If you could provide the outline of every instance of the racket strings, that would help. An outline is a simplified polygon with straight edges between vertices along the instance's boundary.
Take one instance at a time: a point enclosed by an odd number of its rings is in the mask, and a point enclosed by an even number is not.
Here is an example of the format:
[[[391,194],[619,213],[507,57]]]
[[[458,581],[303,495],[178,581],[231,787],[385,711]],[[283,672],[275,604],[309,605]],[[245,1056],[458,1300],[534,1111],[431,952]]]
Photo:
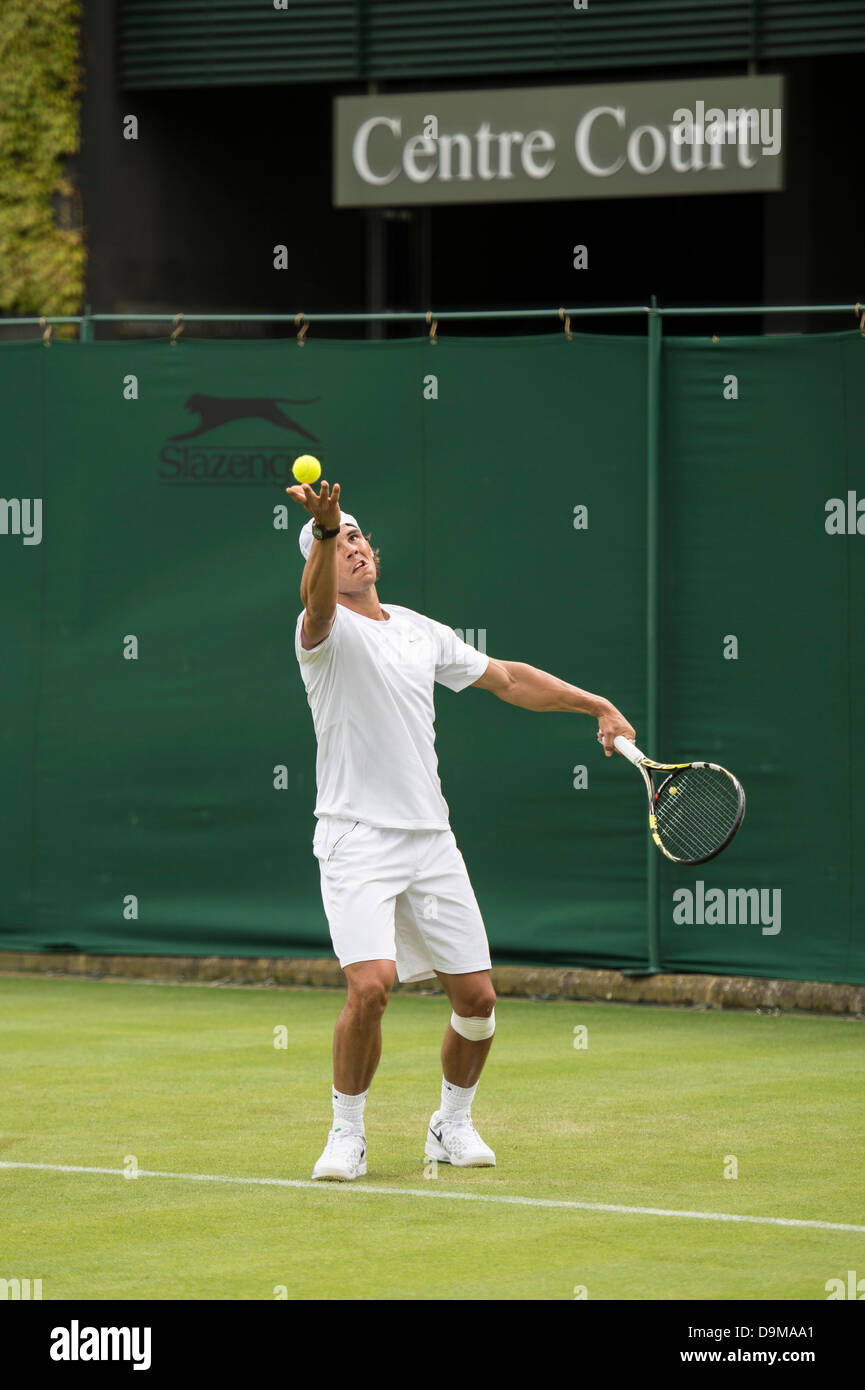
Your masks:
[[[710,768],[689,768],[674,776],[664,787],[655,804],[658,834],[669,853],[682,860],[697,860],[714,854],[726,841],[740,819],[741,801],[738,787],[728,773]]]

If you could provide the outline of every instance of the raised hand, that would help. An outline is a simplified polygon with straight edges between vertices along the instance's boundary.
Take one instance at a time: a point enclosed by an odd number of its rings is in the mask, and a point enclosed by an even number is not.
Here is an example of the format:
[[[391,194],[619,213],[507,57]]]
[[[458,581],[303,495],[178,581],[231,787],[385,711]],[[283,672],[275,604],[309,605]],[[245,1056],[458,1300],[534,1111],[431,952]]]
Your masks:
[[[331,530],[339,527],[341,523],[341,514],[339,506],[340,485],[335,483],[332,492],[327,481],[322,479],[318,495],[309,484],[297,485],[286,488],[287,494],[306,509],[309,513],[324,529]]]

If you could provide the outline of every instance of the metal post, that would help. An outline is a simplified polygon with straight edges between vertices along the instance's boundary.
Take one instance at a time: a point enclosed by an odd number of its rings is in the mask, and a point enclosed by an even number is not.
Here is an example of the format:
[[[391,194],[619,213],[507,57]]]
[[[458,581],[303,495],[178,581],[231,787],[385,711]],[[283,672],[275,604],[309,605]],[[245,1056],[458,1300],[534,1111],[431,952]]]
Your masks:
[[[83,343],[88,343],[92,342],[94,337],[93,324],[91,313],[91,307],[89,304],[85,306],[84,314],[80,322],[79,341]]]
[[[430,304],[432,299],[431,270],[431,210],[427,205],[417,209],[417,214],[415,230],[416,236],[416,285],[420,302]]]
[[[365,298],[367,310],[371,311],[366,332],[367,339],[382,340],[385,336],[384,325],[379,312],[385,309],[387,290],[387,256],[386,245],[387,231],[383,209],[379,207],[365,208]],[[379,95],[379,83],[367,82],[367,95]],[[365,33],[360,6],[358,6],[357,19],[362,34]]]
[[[386,290],[386,230],[382,210],[378,208],[366,209],[366,303],[373,311],[363,316],[367,324],[367,338],[381,340],[385,336],[381,311],[384,307]]]
[[[653,750],[659,748],[658,665],[658,510],[661,386],[662,320],[656,296],[652,294],[648,320],[647,409],[646,581],[646,684],[647,692],[645,741],[641,743],[650,757],[659,755]],[[660,934],[658,888],[658,852],[652,840],[647,838],[647,903],[648,973],[658,973],[660,969]]]

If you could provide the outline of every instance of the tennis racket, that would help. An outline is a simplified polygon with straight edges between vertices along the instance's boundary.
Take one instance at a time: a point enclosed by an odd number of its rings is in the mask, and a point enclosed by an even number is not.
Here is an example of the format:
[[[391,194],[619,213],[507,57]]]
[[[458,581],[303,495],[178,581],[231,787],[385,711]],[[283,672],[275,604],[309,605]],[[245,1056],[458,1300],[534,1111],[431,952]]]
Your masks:
[[[648,758],[628,739],[620,735],[613,740],[615,749],[636,766],[643,778],[649,798],[649,829],[655,844],[669,860],[682,864],[700,864],[717,856],[731,841],[741,825],[745,810],[745,793],[737,778],[723,767],[710,762],[660,763]],[[665,774],[656,789],[653,773]]]

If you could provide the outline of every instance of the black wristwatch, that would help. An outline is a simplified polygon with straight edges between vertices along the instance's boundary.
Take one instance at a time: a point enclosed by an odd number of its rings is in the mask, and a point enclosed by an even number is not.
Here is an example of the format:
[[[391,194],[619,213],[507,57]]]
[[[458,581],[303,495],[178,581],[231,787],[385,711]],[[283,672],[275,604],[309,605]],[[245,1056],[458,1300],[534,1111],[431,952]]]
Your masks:
[[[340,525],[333,529],[325,529],[315,520],[311,528],[313,537],[317,540],[321,541],[330,539],[338,535],[340,530]]]

